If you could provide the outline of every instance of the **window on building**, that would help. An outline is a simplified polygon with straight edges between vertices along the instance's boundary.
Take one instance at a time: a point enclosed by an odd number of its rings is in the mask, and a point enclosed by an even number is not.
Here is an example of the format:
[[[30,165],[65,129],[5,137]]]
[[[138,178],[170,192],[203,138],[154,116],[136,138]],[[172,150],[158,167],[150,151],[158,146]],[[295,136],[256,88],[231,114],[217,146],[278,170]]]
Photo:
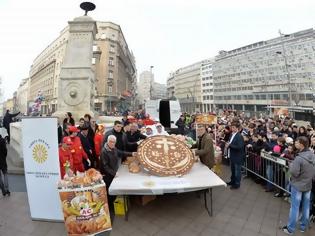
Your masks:
[[[114,45],[110,45],[110,52],[115,52],[115,46]]]
[[[95,65],[96,63],[96,58],[92,58],[92,65]]]
[[[113,57],[109,57],[109,65],[113,66],[114,64],[114,58]]]
[[[108,86],[108,92],[111,93],[112,93],[112,86]]]
[[[274,94],[274,99],[276,100],[280,100],[280,94]]]
[[[113,71],[109,71],[108,78],[112,79],[113,77]]]
[[[104,33],[101,34],[101,39],[106,39],[106,34]]]

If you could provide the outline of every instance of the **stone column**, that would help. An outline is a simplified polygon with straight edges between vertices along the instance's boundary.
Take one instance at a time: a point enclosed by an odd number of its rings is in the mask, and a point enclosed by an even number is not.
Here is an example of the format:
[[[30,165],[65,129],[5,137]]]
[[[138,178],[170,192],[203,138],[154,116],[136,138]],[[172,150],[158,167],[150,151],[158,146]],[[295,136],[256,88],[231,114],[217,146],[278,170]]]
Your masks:
[[[85,114],[88,113],[92,116],[95,116],[94,106],[95,84],[95,75],[92,69],[93,45],[97,31],[96,23],[90,16],[80,16],[69,22],[69,37],[65,55],[60,74],[60,80],[58,83],[58,92],[57,111],[53,114],[54,116],[63,117],[66,112],[70,111],[73,115],[76,121]]]

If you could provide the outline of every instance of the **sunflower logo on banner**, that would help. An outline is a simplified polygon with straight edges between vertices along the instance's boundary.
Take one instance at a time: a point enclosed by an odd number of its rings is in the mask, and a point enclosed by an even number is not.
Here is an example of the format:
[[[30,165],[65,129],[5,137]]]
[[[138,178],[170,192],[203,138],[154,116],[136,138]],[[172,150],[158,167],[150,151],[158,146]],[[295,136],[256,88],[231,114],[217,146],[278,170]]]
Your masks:
[[[33,153],[33,158],[36,162],[41,164],[45,162],[47,160],[48,156],[48,152],[46,148],[43,144],[37,144],[35,145],[34,145],[32,153]]]

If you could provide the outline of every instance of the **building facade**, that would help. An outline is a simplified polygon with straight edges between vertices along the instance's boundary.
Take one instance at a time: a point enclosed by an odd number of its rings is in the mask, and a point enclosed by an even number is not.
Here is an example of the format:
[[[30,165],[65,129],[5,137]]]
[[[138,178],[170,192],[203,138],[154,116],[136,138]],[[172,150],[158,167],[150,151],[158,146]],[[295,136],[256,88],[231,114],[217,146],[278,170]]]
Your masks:
[[[181,106],[181,110],[184,112],[189,112],[189,113],[198,111],[202,111],[201,94],[201,80],[200,73],[201,69],[202,61],[195,63],[179,69],[174,72],[174,92],[175,90],[174,96],[178,99]],[[172,91],[172,88],[168,88],[169,91]]]
[[[169,98],[167,96],[167,88],[165,84],[161,84],[156,82],[153,82],[152,85],[152,90],[151,99],[155,100],[156,99],[165,99]]]
[[[282,36],[265,41],[262,41],[229,51],[220,51],[219,55],[215,57],[215,62],[213,66],[214,92],[214,102],[218,109],[233,109],[254,112],[272,112],[274,108],[285,107],[291,109],[298,107],[312,107],[312,100],[315,87],[315,33],[313,29],[310,29]]]
[[[151,72],[153,71],[144,71],[140,74],[139,79],[138,85],[137,87],[138,91],[139,103],[142,104],[151,99],[152,89],[152,85],[154,82],[154,74]]]
[[[202,61],[200,74],[201,78],[201,101],[202,105],[201,110],[205,113],[214,111],[213,90],[213,72],[212,67],[214,60],[215,59],[208,59],[206,60]]]
[[[64,57],[68,41],[69,33],[68,27],[65,27],[60,33],[59,37],[55,40],[35,58],[31,67],[29,75],[30,81],[30,85],[28,101],[30,105],[34,101],[40,92],[44,96],[44,101],[42,102],[41,111],[42,114],[50,114],[54,113],[57,109],[58,86],[58,82],[60,77],[60,72]]]
[[[21,113],[26,115],[28,112],[28,105],[30,90],[30,79],[28,78],[22,80],[17,90],[17,110],[21,112]]]
[[[135,59],[132,53],[129,49],[121,29],[119,25],[109,22],[96,22],[98,32],[94,43],[92,63],[96,79],[95,84],[96,95],[94,100],[95,110],[102,114],[106,111],[116,111],[130,106],[135,95],[136,83],[136,74]],[[67,26],[54,41],[35,58],[31,67],[29,75],[30,81],[28,103],[33,102],[40,92],[44,98],[41,109],[41,114],[51,114],[57,111],[58,84],[60,77],[60,70],[63,64],[64,59],[69,36],[69,28]]]
[[[97,111],[113,111],[121,109],[125,109],[125,106],[132,106],[136,95],[136,83],[137,85],[136,74],[135,58],[130,50],[124,36],[120,26],[111,22],[97,22],[98,31],[95,44],[99,49],[101,53],[99,60],[99,63],[96,63],[96,95],[95,107]]]
[[[175,73],[171,72],[168,77],[167,80],[167,97],[170,99],[174,99],[175,97]]]

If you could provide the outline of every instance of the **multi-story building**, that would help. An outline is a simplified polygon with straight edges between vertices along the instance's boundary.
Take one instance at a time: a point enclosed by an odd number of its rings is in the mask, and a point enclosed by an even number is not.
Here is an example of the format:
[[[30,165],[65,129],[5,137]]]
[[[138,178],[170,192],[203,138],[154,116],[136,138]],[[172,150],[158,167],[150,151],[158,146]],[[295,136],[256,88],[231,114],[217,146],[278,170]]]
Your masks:
[[[96,66],[96,98],[95,107],[97,111],[112,111],[118,107],[120,103],[127,100],[130,102],[135,97],[137,80],[136,79],[136,74],[135,57],[129,49],[126,41],[120,26],[111,22],[97,22],[98,34],[97,32],[95,44],[101,52],[99,62]]]
[[[200,73],[201,69],[202,61],[195,63],[179,69],[174,72],[174,92],[175,90],[174,96],[178,99],[181,106],[181,110],[184,112],[189,112],[202,111],[201,96],[201,84]],[[173,91],[173,87],[168,87],[168,91]],[[168,86],[172,86],[169,81]]]
[[[69,31],[68,26],[61,31],[60,35],[35,58],[31,67],[29,75],[30,81],[30,85],[29,102],[34,102],[34,101],[40,92],[44,96],[44,101],[42,102],[41,111],[44,114],[50,114],[55,112],[57,108],[58,87],[58,83],[60,76],[60,72],[63,61],[65,55],[67,43],[68,43]]]
[[[137,86],[138,92],[139,101],[142,106],[146,101],[150,100],[161,99],[166,99],[167,97],[167,89],[165,84],[161,84],[154,81],[154,74],[150,71],[144,71],[140,74],[139,81],[139,82]]]
[[[215,57],[215,62],[213,66],[214,92],[214,101],[218,109],[222,109],[226,108],[246,111],[261,112],[272,109],[276,107],[287,107],[291,109],[298,107],[312,107],[312,99],[315,87],[315,31],[312,29],[302,31],[282,36],[270,40],[257,42],[252,44],[229,51],[220,51],[219,55]]]
[[[171,72],[169,75],[169,77],[167,79],[167,96],[169,99],[173,98],[171,99],[175,98],[175,73]]]
[[[22,80],[17,90],[17,110],[21,112],[23,114],[27,114],[28,112],[28,105],[30,89],[30,79],[28,78]]]
[[[12,112],[14,111],[14,102],[13,98],[9,98],[11,99],[7,99],[3,104],[3,109],[5,114],[8,109],[9,111]]]
[[[152,88],[151,99],[165,99],[169,98],[167,96],[167,88],[165,84],[162,84],[155,82],[152,83]]]
[[[137,87],[138,91],[139,100],[140,104],[144,104],[147,101],[151,99],[152,89],[152,85],[154,81],[154,74],[151,72],[153,71],[144,71],[140,74],[139,78],[139,82]]]
[[[202,62],[200,74],[201,78],[201,98],[202,108],[202,112],[210,112],[214,111],[213,94],[213,78],[212,65],[214,61],[214,59],[207,59]]]
[[[97,22],[97,26],[98,32],[95,39],[95,45],[93,48],[93,57],[92,63],[94,66],[96,91],[95,102],[95,110],[100,112],[116,110],[119,104],[131,101],[135,93],[136,79],[136,74],[135,59],[132,53],[129,49],[121,29],[119,25],[109,22]],[[58,87],[58,83],[60,76],[60,70],[62,66],[65,54],[69,36],[69,30],[68,25],[53,42],[36,57],[32,64],[29,76],[30,78],[30,92],[28,98],[30,102],[34,101],[38,94],[42,93],[44,100],[41,107],[42,114],[50,114],[55,112],[57,108]]]

